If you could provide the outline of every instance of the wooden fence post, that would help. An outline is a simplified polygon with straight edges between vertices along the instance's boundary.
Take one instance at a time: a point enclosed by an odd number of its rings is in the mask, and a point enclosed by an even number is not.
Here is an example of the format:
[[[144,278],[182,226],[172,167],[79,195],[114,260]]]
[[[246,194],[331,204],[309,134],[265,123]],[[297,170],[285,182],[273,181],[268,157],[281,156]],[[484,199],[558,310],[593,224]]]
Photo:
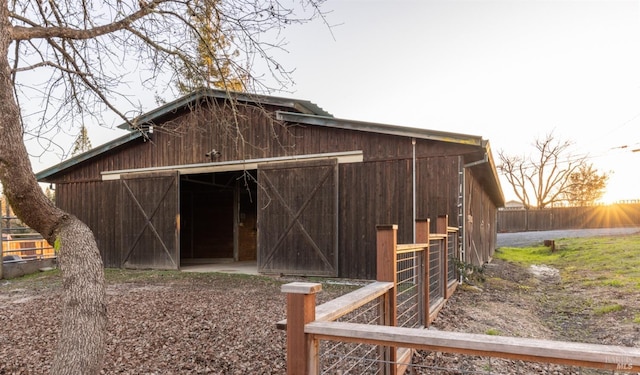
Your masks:
[[[429,243],[430,227],[430,218],[424,219],[417,219],[415,224],[416,230],[416,243]]]
[[[430,326],[429,315],[429,308],[430,304],[429,295],[429,255],[430,251],[428,245],[424,252],[423,260],[424,262],[424,269],[423,274],[424,284],[422,288],[421,295],[422,304],[421,308],[423,313],[421,318],[425,327]],[[424,243],[429,244],[430,228],[430,218],[422,219],[416,220],[415,226],[416,234],[416,243]]]
[[[392,282],[394,285],[393,289],[389,291],[390,296],[387,307],[388,309],[385,319],[385,325],[397,326],[396,309],[397,298],[396,294],[397,282],[397,268],[396,264],[397,256],[397,234],[398,226],[394,224],[392,225],[380,225],[376,226],[377,234],[377,281]]]
[[[377,235],[376,239],[377,241],[377,281],[392,282],[394,286],[383,296],[383,300],[381,311],[381,324],[391,326],[397,326],[397,267],[396,263],[397,257],[397,234],[398,226],[394,224],[392,225],[376,225]],[[388,347],[380,352],[382,363],[382,369],[384,374],[395,375],[397,372],[397,348],[393,347]]]
[[[304,331],[305,324],[315,321],[316,295],[322,288],[320,283],[293,282],[281,286],[281,291],[287,294],[287,324],[286,328],[287,338],[287,375],[296,375],[303,374],[314,375],[319,373],[318,346],[318,340],[312,340],[310,335],[306,335]]]
[[[447,234],[448,230],[448,215],[440,215],[437,217],[436,228],[436,232],[440,234]]]
[[[437,219],[436,228],[437,226],[437,233],[444,234],[444,240],[442,252],[442,265],[443,289],[442,294],[444,298],[447,298],[448,274],[449,261],[448,256],[448,215],[439,215]]]

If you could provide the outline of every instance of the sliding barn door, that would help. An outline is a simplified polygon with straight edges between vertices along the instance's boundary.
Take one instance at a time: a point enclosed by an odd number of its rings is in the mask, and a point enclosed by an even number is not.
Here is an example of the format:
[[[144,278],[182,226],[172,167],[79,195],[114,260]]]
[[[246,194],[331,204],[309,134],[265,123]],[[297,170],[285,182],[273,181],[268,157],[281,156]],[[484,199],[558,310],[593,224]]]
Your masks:
[[[179,177],[176,171],[171,173],[126,175],[121,176],[121,200],[122,214],[121,218],[122,268],[179,269],[180,260],[179,245]]]
[[[338,168],[337,159],[308,162],[296,162],[273,165],[258,165],[258,267],[260,272],[269,273],[280,273],[292,275],[303,275],[338,276],[337,257],[338,223]]]

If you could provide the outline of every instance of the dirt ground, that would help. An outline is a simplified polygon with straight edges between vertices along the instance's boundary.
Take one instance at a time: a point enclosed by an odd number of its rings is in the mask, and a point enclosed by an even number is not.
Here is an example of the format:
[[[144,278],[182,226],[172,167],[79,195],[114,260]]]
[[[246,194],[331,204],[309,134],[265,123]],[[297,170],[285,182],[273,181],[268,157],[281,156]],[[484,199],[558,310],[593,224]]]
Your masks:
[[[285,298],[279,291],[284,279],[218,274],[142,273],[138,275],[124,274],[120,278],[114,270],[107,288],[109,319],[107,350],[103,374],[285,374],[285,334],[275,328],[275,322],[285,317]],[[436,329],[477,333],[493,332],[502,335],[600,343],[640,347],[640,324],[633,322],[634,316],[640,312],[640,298],[630,298],[614,288],[583,288],[578,285],[562,288],[556,270],[542,267],[532,271],[495,259],[485,270],[482,281],[461,287],[444,307],[434,325]],[[58,276],[36,276],[28,280],[0,281],[0,374],[39,374],[47,372],[56,340],[59,305],[61,289]],[[345,293],[353,287],[332,284],[325,287],[319,298],[321,302]],[[594,302],[602,299],[623,305],[621,310],[603,314],[594,314]]]
[[[613,287],[595,286],[586,287],[580,283],[562,284],[558,270],[542,265],[525,268],[497,259],[486,267],[483,273],[466,285],[462,285],[441,311],[433,325],[435,329],[473,333],[590,343],[631,347],[640,347],[640,325],[637,321],[640,311],[640,300],[636,292]],[[468,367],[475,369],[473,373],[488,374],[612,374],[612,371],[582,369],[507,360],[494,360],[490,371],[486,372],[487,359],[465,357]],[[464,358],[454,355],[440,355],[432,353],[418,352],[414,357],[414,362],[429,366],[437,366],[459,368]],[[620,305],[614,311],[603,312],[602,306]],[[415,374],[426,374],[439,373],[428,370],[417,370]]]
[[[130,270],[125,277],[110,276],[107,291],[109,322],[104,374],[285,374],[285,333],[275,328],[275,323],[285,317],[285,297],[280,291],[281,279],[228,274],[146,273],[132,277]],[[59,277],[41,276],[26,280],[0,280],[0,374],[42,374],[48,372],[56,340],[61,289]],[[318,300],[323,301],[346,293],[345,286],[327,286]]]
[[[482,276],[483,280],[471,281],[472,285],[463,285],[442,310],[434,326],[439,329],[472,333],[486,333],[491,330],[499,335],[592,343],[640,347],[640,324],[634,322],[635,317],[640,313],[640,299],[637,295],[621,288],[601,286],[585,286],[579,283],[561,284],[559,271],[543,265],[526,268],[496,259],[487,265]],[[622,306],[621,310],[604,313],[599,312],[599,307],[609,304]]]

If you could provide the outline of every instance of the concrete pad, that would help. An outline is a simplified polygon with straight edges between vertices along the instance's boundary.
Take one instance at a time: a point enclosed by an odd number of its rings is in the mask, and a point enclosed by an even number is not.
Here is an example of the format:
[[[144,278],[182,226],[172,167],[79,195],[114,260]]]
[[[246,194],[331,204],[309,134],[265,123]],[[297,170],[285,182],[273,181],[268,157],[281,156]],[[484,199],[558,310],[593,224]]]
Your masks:
[[[197,264],[192,264],[181,266],[181,271],[186,272],[199,272],[204,273],[208,272],[229,273],[242,274],[255,275],[259,275],[256,261],[243,261],[239,262],[225,262],[219,263]]]

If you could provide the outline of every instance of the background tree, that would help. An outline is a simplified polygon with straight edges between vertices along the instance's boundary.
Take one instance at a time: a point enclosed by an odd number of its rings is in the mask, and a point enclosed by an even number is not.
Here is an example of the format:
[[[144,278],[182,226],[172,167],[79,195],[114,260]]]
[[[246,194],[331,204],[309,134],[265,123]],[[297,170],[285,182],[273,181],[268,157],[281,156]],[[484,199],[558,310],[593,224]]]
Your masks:
[[[594,205],[604,194],[609,175],[606,173],[599,174],[592,164],[583,164],[578,167],[576,171],[569,176],[569,182],[565,194],[565,199],[570,206],[587,206]]]
[[[190,68],[185,66],[185,62],[179,61],[178,71],[180,75],[176,81],[176,85],[180,94],[187,94],[198,89],[211,87],[238,92],[245,91],[246,72],[233,60],[239,57],[239,51],[233,48],[231,41],[233,36],[225,32],[225,26],[217,9],[218,4],[220,0],[211,0],[207,1],[197,0],[191,4],[187,4],[194,27],[192,39],[192,53],[196,58],[196,66]]]
[[[570,151],[572,145],[570,141],[557,141],[552,133],[542,138],[535,139],[534,146],[537,153],[529,157],[521,156],[507,155],[502,150],[498,152],[500,163],[498,169],[505,177],[513,189],[516,195],[526,208],[536,207],[541,208],[551,206],[564,200],[571,186],[571,176],[586,164],[586,156],[579,157],[572,155]]]
[[[65,124],[103,124],[107,113],[111,112],[137,129],[135,121],[124,113],[133,107],[138,114],[143,110],[134,103],[131,84],[138,81],[142,87],[153,92],[171,92],[173,79],[181,74],[174,67],[182,66],[195,76],[200,75],[198,58],[189,48],[190,42],[200,26],[193,20],[193,0],[115,0],[57,1],[1,0],[0,5],[0,180],[7,198],[16,215],[56,247],[63,280],[63,291],[60,335],[51,367],[52,374],[98,374],[102,366],[107,315],[106,311],[103,264],[91,230],[76,218],[61,210],[45,195],[35,179],[24,140],[25,136],[48,137]],[[212,9],[212,24],[220,20],[227,43],[245,55],[239,65],[248,65],[257,55],[271,74],[274,88],[285,87],[290,81],[289,71],[279,65],[272,53],[281,46],[282,40],[261,40],[269,31],[322,16],[318,8],[324,0],[299,0],[295,9],[290,1],[286,5],[277,0],[199,0]],[[210,51],[217,51],[211,40],[201,37]],[[249,76],[247,80],[257,87],[266,88]]]
[[[73,149],[70,155],[74,156],[84,152],[89,151],[92,147],[90,139],[89,139],[86,127],[82,125],[79,133],[74,142]]]
[[[51,201],[55,203],[55,192],[52,188],[48,187],[46,188],[45,189],[45,194],[47,198],[51,200]]]

